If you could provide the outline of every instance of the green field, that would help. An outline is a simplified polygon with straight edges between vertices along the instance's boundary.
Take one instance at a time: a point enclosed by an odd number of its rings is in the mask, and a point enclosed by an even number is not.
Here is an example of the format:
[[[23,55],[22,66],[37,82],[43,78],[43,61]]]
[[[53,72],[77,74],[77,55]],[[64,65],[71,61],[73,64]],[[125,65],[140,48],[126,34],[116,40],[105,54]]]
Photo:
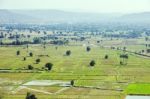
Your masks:
[[[16,40],[15,38],[11,39],[8,38],[8,35],[4,38],[2,40],[4,44],[0,46],[0,96],[4,97],[1,99],[25,99],[27,92],[30,92],[34,94],[40,99],[92,99],[124,99],[127,94],[136,94],[149,95],[149,85],[150,81],[149,77],[150,73],[150,62],[149,57],[144,56],[135,54],[135,52],[138,53],[144,50],[143,55],[150,55],[150,54],[145,51],[150,47],[146,47],[145,44],[148,44],[144,37],[128,39],[120,38],[114,38],[112,39],[108,38],[104,38],[100,35],[95,36],[90,34],[91,33],[82,34],[86,39],[82,41],[79,36],[73,36],[73,33],[67,33],[63,32],[63,36],[58,36],[58,40],[62,40],[65,41],[65,39],[69,40],[69,43],[60,45],[54,44],[49,43],[54,39],[48,38],[45,40],[41,40],[40,36],[41,37],[54,34],[50,31],[47,31],[47,34],[39,33],[36,32],[30,33],[27,31],[21,31],[21,35],[25,36],[30,35],[30,38],[21,36],[18,40],[23,41],[31,41],[36,37],[40,38],[41,42],[37,44],[28,44],[28,49],[26,44],[18,45],[6,45],[11,43]],[[125,60],[127,64],[121,65],[120,62],[122,60],[120,57],[121,54],[128,54],[128,59]],[[45,63],[52,63],[53,65],[52,69],[49,71],[45,69]],[[73,79],[74,85],[72,86],[60,85],[64,82],[70,85],[70,83]],[[89,65],[92,60],[96,61],[93,67]],[[71,55],[66,55],[67,50],[71,50]],[[28,65],[32,65],[33,69],[29,71]],[[87,49],[88,45],[91,49],[88,53]],[[36,59],[40,59],[40,63],[36,63]],[[44,85],[40,82],[46,83],[48,80],[48,85]],[[12,35],[17,35],[13,30]],[[123,47],[127,47],[125,51],[123,51]],[[17,51],[21,51],[19,55],[17,55]],[[28,55],[32,51],[33,56]],[[108,59],[104,59],[106,55],[108,55]],[[71,40],[71,38],[78,39],[80,40]],[[33,83],[34,84],[25,85],[29,83]],[[55,83],[56,84],[49,85],[51,83]]]
[[[91,46],[91,51],[89,52],[86,51],[86,47],[82,46],[58,46],[58,49],[56,50],[56,46],[47,44],[45,51],[42,45],[30,45],[27,53],[26,45],[22,46],[16,46],[0,47],[0,62],[1,60],[0,67],[2,69],[11,69],[5,72],[1,70],[0,77],[0,83],[1,89],[3,88],[8,91],[5,91],[4,99],[24,99],[27,92],[31,92],[35,93],[38,98],[39,99],[92,99],[90,98],[97,99],[123,99],[126,94],[134,93],[132,94],[137,94],[141,87],[144,92],[140,92],[143,94],[150,94],[149,90],[145,90],[150,86],[147,84],[141,84],[144,83],[150,83],[149,74],[150,76],[150,62],[149,58],[145,58],[138,56],[134,54],[129,53],[128,65],[120,65],[120,59],[119,55],[124,52],[118,50],[114,50],[107,48],[103,48],[99,46]],[[57,94],[57,91],[62,89],[62,87],[54,86],[26,86],[29,88],[21,89],[15,92],[17,93],[13,93],[11,92],[17,90],[18,87],[27,82],[31,81],[33,80],[52,80],[69,81],[74,80],[75,82],[74,87],[70,87],[63,91]],[[52,70],[48,72],[40,69],[48,62],[54,63]],[[28,70],[26,70],[28,65],[32,65],[35,69],[30,71],[30,73],[27,73]],[[88,63],[92,60],[95,60],[96,64],[94,67],[90,67]],[[71,56],[66,56],[65,54],[66,50],[71,50]],[[36,91],[38,90],[42,90],[48,92],[52,92],[52,94],[48,94]],[[37,64],[35,62],[36,58],[40,58],[41,62]],[[20,50],[20,55],[16,56],[16,50]],[[135,87],[139,85],[129,84],[131,83],[141,83],[139,87]],[[33,52],[33,57],[29,57],[29,52]],[[103,59],[106,54],[110,57],[107,59]],[[37,90],[35,91],[28,89],[30,88]],[[37,56],[40,55],[49,55],[48,56]],[[27,57],[24,62],[23,57]]]
[[[125,91],[127,94],[131,94],[142,95],[149,95],[150,91],[150,84],[148,83],[138,83],[136,84],[131,84],[127,87]]]

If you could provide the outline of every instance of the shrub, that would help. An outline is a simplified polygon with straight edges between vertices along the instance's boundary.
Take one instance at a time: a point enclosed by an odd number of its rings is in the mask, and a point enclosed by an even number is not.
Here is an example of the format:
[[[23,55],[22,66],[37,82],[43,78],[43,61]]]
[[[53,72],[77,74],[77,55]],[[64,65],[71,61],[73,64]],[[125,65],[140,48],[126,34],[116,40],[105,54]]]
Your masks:
[[[37,60],[36,58],[36,60],[37,65],[40,61],[39,57]]]
[[[26,58],[26,57],[24,57],[23,59],[25,62]]]
[[[46,63],[45,66],[49,71],[52,69],[53,64],[51,63]]]
[[[18,50],[16,53],[16,55],[20,55],[20,51]]]
[[[89,64],[90,66],[94,66],[96,64],[94,60],[92,60]]]
[[[87,53],[88,52],[92,49],[88,46],[87,48],[86,48]]]
[[[33,94],[29,92],[27,92],[26,99],[37,99],[37,97]]]
[[[35,68],[31,65],[28,65],[28,70],[33,70]]]
[[[73,87],[74,85],[74,80],[71,80],[70,83]]]
[[[30,51],[29,56],[32,57],[33,55],[32,51],[31,53]]]
[[[71,55],[71,51],[69,50],[67,50],[66,53],[67,56],[70,56]]]
[[[105,59],[108,59],[108,55],[105,55]]]

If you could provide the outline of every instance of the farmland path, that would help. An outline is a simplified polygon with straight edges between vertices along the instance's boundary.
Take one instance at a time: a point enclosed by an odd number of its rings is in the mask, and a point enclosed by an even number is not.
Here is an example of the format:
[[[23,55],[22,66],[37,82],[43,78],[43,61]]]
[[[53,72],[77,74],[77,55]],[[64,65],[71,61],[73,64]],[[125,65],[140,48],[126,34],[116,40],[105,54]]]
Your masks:
[[[14,94],[23,89],[27,89],[32,91],[39,92],[46,94],[53,94],[53,93],[41,90],[39,90],[31,88],[24,86],[19,86],[17,89],[12,91],[13,95]]]
[[[32,90],[33,91],[40,92],[46,94],[51,94],[49,95],[53,94],[53,93],[41,90],[33,89],[34,88],[25,87],[25,89]]]
[[[19,86],[19,87],[11,92],[14,94],[15,94],[19,91],[23,89],[27,89],[33,91],[42,93],[51,95],[52,94],[58,94],[70,88],[71,87],[66,87],[61,89],[54,93],[49,92],[41,90],[31,88],[24,86]]]
[[[63,88],[54,93],[55,94],[61,93],[62,92],[70,88],[71,87],[67,87]]]

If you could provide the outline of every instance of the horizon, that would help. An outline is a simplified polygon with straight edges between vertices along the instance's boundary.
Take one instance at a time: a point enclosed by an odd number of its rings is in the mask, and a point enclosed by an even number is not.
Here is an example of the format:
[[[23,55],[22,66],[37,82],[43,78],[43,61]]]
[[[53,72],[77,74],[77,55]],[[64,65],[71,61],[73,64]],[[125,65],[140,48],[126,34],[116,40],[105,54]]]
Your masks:
[[[150,1],[148,0],[144,0],[140,1],[134,0],[104,0],[106,1],[100,0],[81,0],[83,1],[77,0],[54,0],[56,1],[50,0],[37,0],[39,1],[33,0],[22,0],[19,2],[20,0],[0,0],[0,9],[13,10],[57,10],[73,12],[78,12],[95,13],[124,13],[122,14],[131,13],[137,13],[146,12],[150,12],[150,5],[149,7]]]
[[[125,13],[117,12],[93,12],[79,11],[72,11],[68,10],[56,9],[0,9],[1,10],[15,11],[47,11],[45,10],[50,11],[59,11],[64,12],[77,13],[87,13],[91,14],[89,13],[98,14],[124,14],[124,15],[128,14],[132,14],[145,13],[149,13],[150,11],[136,12]]]

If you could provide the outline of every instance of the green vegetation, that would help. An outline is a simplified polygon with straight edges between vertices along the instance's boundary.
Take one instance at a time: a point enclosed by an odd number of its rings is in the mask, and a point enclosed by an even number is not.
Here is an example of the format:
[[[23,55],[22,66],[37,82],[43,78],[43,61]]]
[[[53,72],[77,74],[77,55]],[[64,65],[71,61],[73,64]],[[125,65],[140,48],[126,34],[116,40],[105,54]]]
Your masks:
[[[26,99],[37,99],[35,95],[28,92],[27,91]]]
[[[130,94],[143,95],[149,95],[150,93],[150,84],[148,83],[138,83],[134,84],[129,84],[125,91],[125,93]]]
[[[53,64],[51,63],[46,63],[45,66],[49,71],[52,69]]]
[[[1,95],[0,91],[0,97],[5,97],[2,99],[23,99],[27,96],[37,97],[39,99],[68,98],[87,99],[123,99],[126,94],[150,94],[149,89],[149,85],[150,81],[149,77],[150,73],[150,65],[149,57],[143,55],[150,55],[146,52],[149,47],[144,44],[147,42],[144,37],[138,38],[129,39],[119,38],[105,38],[100,35],[96,35],[88,33],[84,35],[86,37],[79,37],[72,33],[66,37],[67,33],[55,33],[62,36],[55,37],[51,36],[53,33],[50,31],[44,32],[45,37],[38,30],[38,33],[28,33],[25,35],[31,35],[26,37],[23,42],[19,43],[19,41],[14,43],[9,39],[9,43],[15,45],[6,45],[7,38],[3,39],[4,44],[0,46],[0,88],[4,86],[7,95]],[[51,81],[52,85],[25,85],[25,84],[39,80],[42,82],[47,81]],[[30,41],[30,43],[25,43],[26,40]],[[27,32],[23,32],[24,35]],[[52,84],[56,81],[56,84]],[[52,34],[50,36],[47,34]]]
[[[76,97],[85,98],[84,94],[88,94],[86,98],[94,97],[92,98],[116,99],[120,99],[126,94],[116,90],[122,90],[126,89],[128,83],[133,82],[138,83],[143,82],[141,83],[146,83],[150,82],[149,75],[150,68],[149,67],[150,62],[149,59],[138,56],[128,53],[129,57],[128,64],[124,66],[120,65],[120,55],[122,51],[107,49],[99,47],[92,47],[92,49],[88,54],[83,46],[58,46],[57,51],[54,46],[48,45],[45,50],[40,46],[33,46],[28,49],[35,55],[32,57],[28,57],[28,53],[24,47],[25,46],[13,47],[0,47],[1,53],[0,57],[2,61],[0,65],[1,69],[12,69],[11,73],[0,73],[0,79],[7,79],[5,83],[1,83],[1,85],[13,85],[18,86],[26,82],[34,80],[52,80],[71,81],[73,78],[75,88],[71,88],[61,93],[56,96],[50,95],[43,95],[43,93],[35,93],[36,97],[40,99],[46,97],[50,98],[67,97],[73,97],[78,98]],[[20,96],[20,93],[16,93],[15,95],[11,96],[11,94],[7,95],[5,99],[10,99],[10,97],[17,99],[21,97],[25,97],[25,93],[32,90],[23,90],[26,92]],[[68,48],[72,51],[72,54],[69,58],[63,55]],[[89,62],[94,59],[95,64],[94,68],[89,68]],[[18,48],[21,52],[20,56],[15,56],[15,53]],[[47,72],[41,68],[46,66],[52,72]],[[36,73],[26,73],[26,68],[26,67]],[[35,64],[35,60],[40,58],[41,61],[37,64]],[[103,58],[106,54],[110,56],[107,60]],[[22,57],[26,56],[26,61],[22,61]],[[94,88],[82,88],[82,87],[90,86]],[[38,56],[40,55],[49,55],[47,56]],[[38,71],[40,70],[42,72],[37,73]],[[36,90],[39,87],[35,87]],[[46,91],[46,88],[42,89]],[[80,89],[80,92],[77,90]],[[103,93],[108,93],[106,94],[102,94]],[[46,64],[50,63],[50,65]],[[31,65],[30,67],[27,65]],[[105,92],[103,92],[104,88]],[[127,92],[127,94],[129,93],[131,92]]]

